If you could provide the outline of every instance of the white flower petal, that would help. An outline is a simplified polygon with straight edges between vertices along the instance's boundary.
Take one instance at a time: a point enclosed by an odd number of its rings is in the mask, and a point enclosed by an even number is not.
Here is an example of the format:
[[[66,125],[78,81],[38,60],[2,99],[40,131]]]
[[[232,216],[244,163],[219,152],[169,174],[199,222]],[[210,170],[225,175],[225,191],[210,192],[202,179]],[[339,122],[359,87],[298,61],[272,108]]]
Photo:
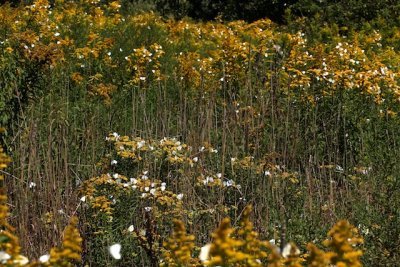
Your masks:
[[[3,263],[4,263],[12,257],[7,253],[3,251],[0,251],[0,262]]]
[[[109,247],[109,251],[112,257],[118,260],[121,259],[121,253],[120,255],[121,245],[117,243],[118,244],[113,244],[113,245]]]
[[[202,247],[199,255],[199,259],[203,262],[208,260],[209,258],[209,254],[211,246],[211,244],[206,244],[206,245]]]
[[[44,255],[42,255],[39,259],[40,262],[44,263],[49,261],[50,257],[50,255],[48,254]]]

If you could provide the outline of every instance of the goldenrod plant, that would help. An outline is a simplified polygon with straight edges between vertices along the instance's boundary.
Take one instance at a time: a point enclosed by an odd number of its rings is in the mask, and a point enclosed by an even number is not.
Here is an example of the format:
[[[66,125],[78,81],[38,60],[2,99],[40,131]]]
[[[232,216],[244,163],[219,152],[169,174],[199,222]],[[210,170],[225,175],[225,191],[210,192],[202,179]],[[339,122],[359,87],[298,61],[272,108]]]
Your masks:
[[[163,247],[163,258],[161,261],[160,265],[163,266],[177,267],[178,266],[200,266],[200,262],[198,258],[193,258],[192,254],[195,247],[195,239],[194,235],[187,234],[186,229],[183,222],[175,219],[174,224],[174,230],[168,240],[164,242]]]
[[[358,231],[355,227],[351,225],[348,221],[343,220],[336,223],[334,227],[328,232],[329,239],[325,240],[323,243],[325,246],[334,252],[331,257],[331,264],[338,266],[352,266],[354,267],[361,266],[360,258],[363,254],[361,250],[355,249],[359,245],[363,243],[363,239],[359,236]]]
[[[5,265],[14,266],[12,265],[18,266],[20,261],[24,262],[24,256],[20,255],[21,249],[19,245],[18,238],[14,234],[14,228],[8,223],[7,219],[9,215],[9,210],[7,204],[7,196],[3,186],[4,181],[4,177],[2,173],[0,173],[0,181],[1,185],[0,192],[0,225],[1,229],[0,236],[0,263]],[[0,146],[0,170],[5,169],[10,162],[10,158],[4,153],[3,147]],[[0,127],[0,133],[4,130]]]
[[[254,230],[249,219],[249,215],[251,207],[247,206],[243,212],[241,222],[237,228],[232,227],[228,218],[223,219],[220,225],[213,233],[211,243],[207,244],[201,248],[199,258],[204,266],[285,266],[289,267],[314,266],[336,266],[349,267],[362,266],[359,257],[363,254],[358,245],[362,244],[363,239],[359,237],[356,229],[347,221],[343,220],[336,223],[328,233],[328,238],[323,243],[327,250],[322,250],[316,247],[316,245],[309,243],[306,250],[303,254],[296,245],[292,242],[287,243],[282,251],[273,244],[267,241],[262,241],[257,239],[257,234]],[[197,262],[193,263],[191,256],[191,252],[194,246],[193,241],[193,236],[187,236],[182,222],[176,221],[175,224],[177,228],[166,244],[166,248],[171,250],[163,255],[167,266],[199,266]],[[180,243],[182,250],[177,252]]]

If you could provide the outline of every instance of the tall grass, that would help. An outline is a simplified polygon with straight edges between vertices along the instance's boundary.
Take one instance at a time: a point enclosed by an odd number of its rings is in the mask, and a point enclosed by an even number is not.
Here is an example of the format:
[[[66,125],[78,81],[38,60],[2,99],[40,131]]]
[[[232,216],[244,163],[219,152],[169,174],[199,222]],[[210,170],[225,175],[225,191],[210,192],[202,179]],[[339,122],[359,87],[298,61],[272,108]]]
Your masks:
[[[183,216],[193,225],[189,230],[203,243],[208,241],[210,232],[225,215],[236,218],[247,202],[254,205],[254,225],[262,237],[280,239],[282,248],[290,239],[303,246],[307,240],[322,239],[327,229],[339,219],[346,218],[367,232],[365,265],[394,264],[398,258],[398,206],[400,199],[397,191],[399,171],[396,160],[399,155],[398,92],[399,56],[392,44],[380,41],[384,33],[355,33],[350,36],[341,36],[336,28],[325,27],[323,37],[300,21],[282,29],[265,19],[249,25],[243,22],[221,23],[195,23],[189,20],[176,21],[163,19],[152,13],[120,16],[115,5],[61,4],[48,8],[45,1],[37,1],[35,7],[14,10],[6,5],[1,7],[2,23],[1,83],[2,119],[9,125],[4,142],[14,160],[6,178],[12,210],[11,220],[16,226],[25,255],[37,257],[60,241],[61,231],[72,214],[80,214],[86,251],[83,259],[90,264],[101,262],[106,266],[113,264],[106,250],[95,250],[99,247],[106,248],[111,239],[119,237],[126,221],[139,215],[140,200],[121,204],[107,239],[100,238],[90,229],[99,226],[79,201],[77,189],[85,180],[113,170],[108,161],[115,151],[104,139],[112,132],[154,141],[170,136],[192,147],[190,158],[199,157],[199,168],[165,166],[146,161],[141,165],[152,169],[154,178],[171,182],[173,192],[184,194],[184,209],[198,214],[194,217]],[[213,173],[241,185],[240,194],[224,189],[195,188],[196,177]],[[219,152],[203,157],[199,149],[210,144]],[[126,176],[139,175],[138,169],[125,168]],[[146,264],[144,251],[139,251],[137,263]],[[133,213],[124,217],[127,210]]]

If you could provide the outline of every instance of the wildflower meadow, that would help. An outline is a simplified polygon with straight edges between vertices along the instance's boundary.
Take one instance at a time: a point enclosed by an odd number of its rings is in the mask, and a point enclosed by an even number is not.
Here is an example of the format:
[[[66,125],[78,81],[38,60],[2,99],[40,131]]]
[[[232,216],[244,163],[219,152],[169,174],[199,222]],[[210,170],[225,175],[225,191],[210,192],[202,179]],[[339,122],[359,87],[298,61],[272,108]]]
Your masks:
[[[324,21],[319,13],[312,18],[286,12],[285,23],[260,18],[244,21],[224,12],[212,19],[189,18],[182,7],[176,17],[150,8],[142,1],[35,0],[0,5],[0,220],[0,266],[193,266],[293,266],[335,266],[339,267],[378,266],[398,266],[400,261],[400,82],[400,24],[382,15],[358,23],[356,28]],[[173,7],[156,2],[166,10]]]

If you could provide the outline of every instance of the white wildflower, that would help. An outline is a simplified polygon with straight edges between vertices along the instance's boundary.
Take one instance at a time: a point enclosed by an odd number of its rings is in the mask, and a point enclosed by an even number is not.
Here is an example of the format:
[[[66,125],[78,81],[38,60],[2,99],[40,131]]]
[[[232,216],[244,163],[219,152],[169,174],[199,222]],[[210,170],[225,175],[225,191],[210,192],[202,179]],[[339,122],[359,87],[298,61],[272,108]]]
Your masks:
[[[341,166],[337,165],[336,166],[336,171],[341,172],[345,171],[344,170]]]
[[[223,184],[224,186],[228,187],[232,186],[234,182],[232,181],[234,180],[227,180],[229,181],[224,181]]]
[[[203,262],[208,260],[209,259],[209,255],[211,246],[211,244],[206,244],[206,245],[202,247],[199,255],[199,259]]]
[[[142,148],[145,144],[145,141],[143,140],[138,142],[137,143],[137,147],[138,149]]]
[[[161,184],[161,188],[160,186],[161,191],[165,191],[166,187],[166,183],[164,182],[162,183]]]
[[[48,254],[44,255],[42,255],[39,259],[40,262],[43,263],[48,262],[50,258],[50,255]]]
[[[0,251],[0,262],[2,263],[6,263],[11,257],[9,254],[3,251]]]
[[[282,257],[287,258],[291,255],[291,252],[293,248],[293,245],[290,243],[286,244],[286,245],[282,251]],[[300,253],[299,249],[297,247],[296,250],[294,252],[295,255],[299,255]]]
[[[111,255],[113,258],[118,260],[121,259],[121,255],[120,253],[121,249],[121,245],[117,243],[118,244],[114,244],[109,247],[109,251]]]

